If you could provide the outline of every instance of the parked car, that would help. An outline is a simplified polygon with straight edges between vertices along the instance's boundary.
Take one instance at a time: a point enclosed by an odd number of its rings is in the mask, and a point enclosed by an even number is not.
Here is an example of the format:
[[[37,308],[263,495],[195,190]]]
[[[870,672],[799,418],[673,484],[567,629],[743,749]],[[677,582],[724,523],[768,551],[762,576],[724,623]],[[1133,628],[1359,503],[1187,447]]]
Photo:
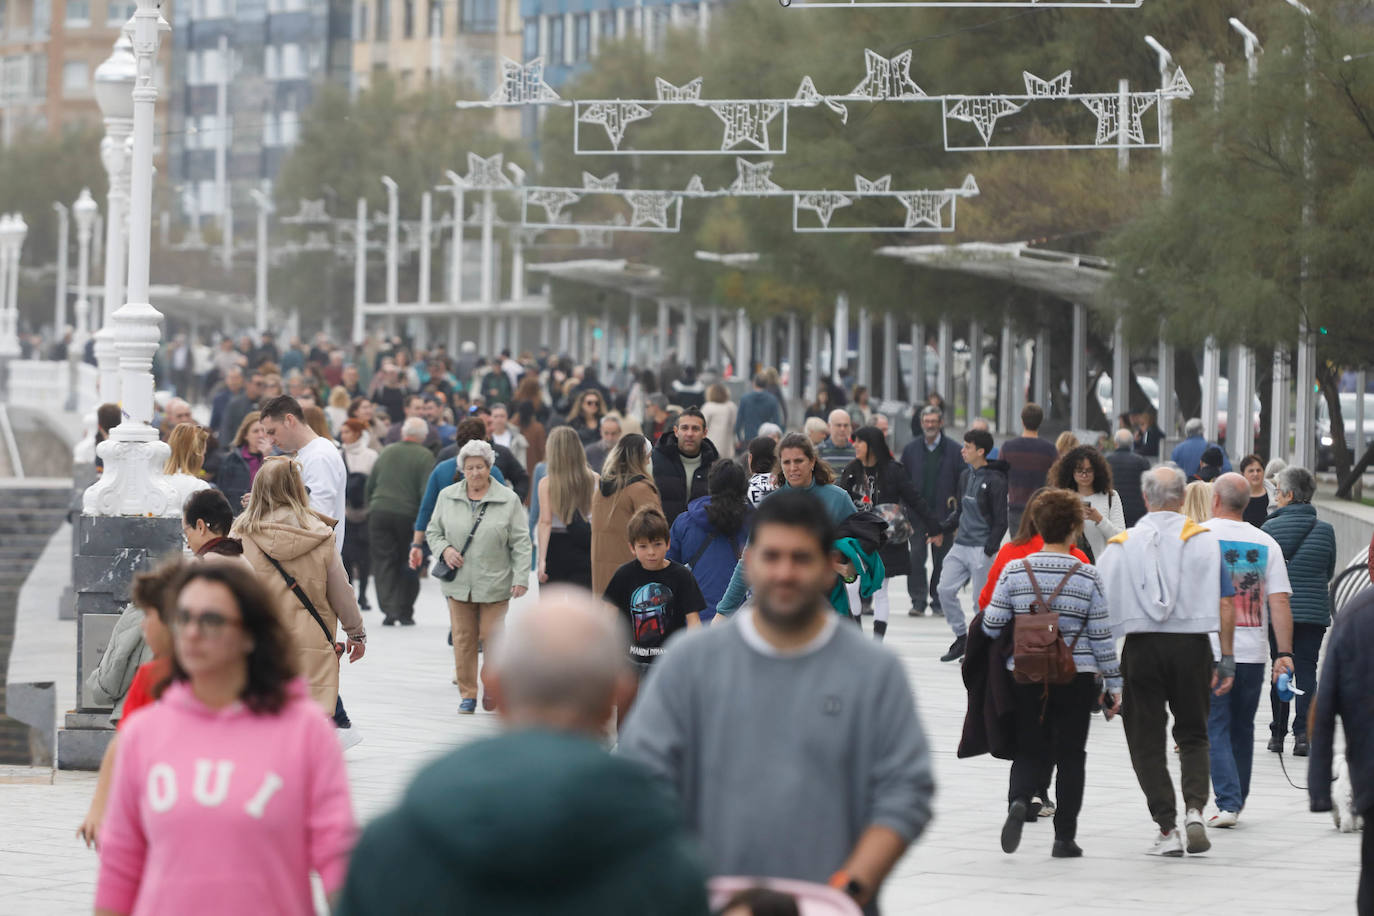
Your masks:
[[[1324,397],[1318,397],[1316,410],[1317,470],[1328,470],[1332,466],[1334,454],[1330,410]],[[1344,427],[1346,445],[1353,452],[1356,448],[1355,440],[1357,396],[1356,392],[1346,392],[1338,394]],[[1365,393],[1364,398],[1364,434],[1366,446],[1374,439],[1374,393]]]

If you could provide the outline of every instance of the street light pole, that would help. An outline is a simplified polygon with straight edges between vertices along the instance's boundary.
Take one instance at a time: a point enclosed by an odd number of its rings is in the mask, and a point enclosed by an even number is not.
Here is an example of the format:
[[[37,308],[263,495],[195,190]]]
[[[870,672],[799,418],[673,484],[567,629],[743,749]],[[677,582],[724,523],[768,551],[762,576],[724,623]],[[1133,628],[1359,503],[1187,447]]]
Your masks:
[[[90,307],[89,296],[89,273],[90,251],[94,224],[99,209],[88,188],[83,188],[72,208],[76,220],[78,232],[78,295],[75,307],[75,330],[72,344],[79,349],[83,347],[90,333],[89,326]]]
[[[17,290],[17,276],[19,268],[19,251],[25,229],[20,214],[2,214],[0,218],[0,357],[17,357],[21,352],[17,332],[17,310],[12,290]]]
[[[175,516],[181,508],[176,491],[160,469],[170,452],[152,426],[154,381],[150,367],[160,339],[161,314],[149,303],[153,153],[157,91],[155,82],[156,59],[162,33],[171,29],[159,13],[158,0],[140,0],[132,21],[133,45],[137,75],[133,91],[133,155],[131,163],[128,286],[128,301],[115,312],[112,321],[120,359],[123,420],[97,450],[104,463],[102,478],[84,492],[83,509],[85,515],[122,516]]]
[[[380,179],[386,188],[388,200],[387,223],[387,241],[385,267],[385,277],[388,333],[394,335],[397,329],[395,311],[399,308],[398,297],[399,220],[398,184],[391,178],[385,175]]]
[[[274,209],[271,200],[263,190],[251,189],[250,195],[257,207],[256,233],[255,310],[255,325],[259,333],[268,329],[268,272],[269,264],[267,240],[268,234],[268,218]]]
[[[55,289],[54,335],[59,339],[64,336],[67,323],[68,267],[70,237],[69,208],[61,202],[54,202],[53,207],[58,215],[59,226],[58,231],[59,245],[57,255],[57,271]]]
[[[99,396],[104,402],[117,403],[121,400],[118,350],[115,341],[112,317],[121,304],[127,259],[125,255],[125,217],[128,194],[128,144],[133,128],[133,110],[132,93],[137,74],[132,42],[128,34],[122,29],[110,56],[94,72],[94,92],[103,117],[105,133],[100,150],[101,160],[107,176],[108,187],[106,204],[103,303],[100,329],[95,335],[94,351],[97,363]]]

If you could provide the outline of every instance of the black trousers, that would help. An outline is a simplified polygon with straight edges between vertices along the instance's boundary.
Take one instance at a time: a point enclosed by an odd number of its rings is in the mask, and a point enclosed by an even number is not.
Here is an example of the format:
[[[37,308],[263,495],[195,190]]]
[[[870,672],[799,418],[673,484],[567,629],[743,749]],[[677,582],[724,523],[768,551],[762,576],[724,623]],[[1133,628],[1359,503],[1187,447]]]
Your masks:
[[[937,590],[940,580],[943,561],[953,544],[953,536],[946,533],[941,546],[926,543],[923,537],[913,537],[909,542],[908,548],[910,553],[911,569],[907,579],[907,588],[914,609],[923,610],[929,606],[940,607]],[[932,568],[927,585],[926,561],[927,549],[931,555]]]
[[[1374,808],[1362,813],[1366,827],[1363,833],[1361,851],[1361,870],[1357,902],[1357,913],[1361,916],[1374,916],[1374,829],[1369,828],[1374,822]]]
[[[1317,624],[1294,622],[1293,627],[1293,659],[1297,684],[1305,693],[1296,697],[1291,704],[1280,701],[1276,684],[1270,684],[1270,696],[1272,716],[1270,730],[1274,737],[1283,737],[1288,733],[1290,705],[1294,707],[1292,733],[1296,736],[1305,736],[1307,731],[1308,708],[1317,686],[1317,670],[1321,647],[1326,633],[1326,628]],[[1277,656],[1277,645],[1271,627],[1269,633],[1271,660]]]
[[[1166,733],[1169,712],[1174,716],[1173,739],[1178,746],[1182,788],[1186,809],[1203,809],[1207,803],[1210,784],[1209,721],[1213,656],[1207,634],[1140,633],[1127,635],[1122,654],[1124,728],[1132,763],[1153,819],[1164,833],[1177,827],[1177,798],[1169,770],[1169,751]]]
[[[389,512],[373,510],[368,518],[370,557],[379,607],[387,619],[412,620],[414,615],[414,606],[419,590],[419,579],[417,573],[409,568],[408,558],[414,527],[414,517]]]
[[[1097,676],[1091,673],[1079,673],[1067,684],[1049,686],[1047,697],[1044,686],[1017,684],[1015,692],[1017,751],[1011,768],[1009,802],[1019,799],[1029,802],[1031,796],[1040,795],[1049,783],[1052,769],[1057,768],[1055,830],[1056,839],[1074,840],[1085,787],[1086,744],[1092,711],[1100,695]]]
[[[346,528],[341,558],[350,581],[354,585],[360,603],[366,602],[366,594],[371,568],[368,525],[365,519],[361,522],[350,522]]]

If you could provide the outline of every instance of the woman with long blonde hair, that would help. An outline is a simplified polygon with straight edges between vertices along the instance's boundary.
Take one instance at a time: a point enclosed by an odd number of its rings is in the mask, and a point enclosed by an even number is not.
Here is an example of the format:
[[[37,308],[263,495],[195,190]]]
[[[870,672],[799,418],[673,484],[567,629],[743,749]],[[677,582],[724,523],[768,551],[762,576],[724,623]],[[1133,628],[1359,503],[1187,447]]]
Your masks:
[[[567,583],[591,588],[591,514],[593,494],[600,477],[588,467],[586,453],[578,436],[569,426],[554,429],[548,440],[546,454],[547,475],[538,484],[539,518],[537,526],[538,546],[538,579],[540,583]]]
[[[364,657],[366,635],[356,597],[334,543],[335,521],[311,509],[299,465],[288,457],[266,458],[253,483],[247,508],[234,524],[232,532],[241,539],[246,557],[261,582],[273,593],[282,622],[293,638],[299,667],[308,682],[311,695],[329,716],[334,714],[339,682],[338,657],[345,647],[335,648],[335,633],[340,622],[348,636],[346,650],[352,662]]]
[[[1213,487],[1210,482],[1194,481],[1187,484],[1185,491],[1184,502],[1181,511],[1187,518],[1196,523],[1201,524],[1207,521],[1212,517],[1211,510],[1213,499]]]
[[[168,437],[168,444],[172,452],[164,465],[163,472],[178,492],[180,507],[193,492],[209,488],[210,484],[203,478],[202,473],[208,439],[208,431],[194,423],[177,424]]]
[[[592,498],[591,541],[592,591],[601,595],[618,567],[634,557],[626,536],[629,519],[643,506],[661,507],[659,492],[652,479],[649,442],[643,435],[624,434],[607,456],[599,485]]]

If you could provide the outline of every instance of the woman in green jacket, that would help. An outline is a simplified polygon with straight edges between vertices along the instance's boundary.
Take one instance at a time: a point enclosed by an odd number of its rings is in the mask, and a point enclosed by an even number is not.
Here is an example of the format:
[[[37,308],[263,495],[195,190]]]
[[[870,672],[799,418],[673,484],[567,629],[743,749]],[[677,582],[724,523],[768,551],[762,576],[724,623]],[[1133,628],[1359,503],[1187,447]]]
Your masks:
[[[490,478],[495,452],[487,442],[475,439],[465,444],[456,457],[464,478],[441,491],[425,535],[433,555],[455,570],[452,578],[440,585],[449,605],[458,685],[461,697],[459,713],[475,713],[478,691],[478,642],[490,645],[501,629],[511,599],[526,594],[531,562],[531,545],[526,514],[516,492]],[[489,696],[483,696],[483,709],[495,708]]]
[[[1305,693],[1296,696],[1293,722],[1294,756],[1304,757],[1308,755],[1307,724],[1309,703],[1317,688],[1317,669],[1322,643],[1331,621],[1328,584],[1335,571],[1336,545],[1332,525],[1318,519],[1316,509],[1311,503],[1316,487],[1314,476],[1304,467],[1289,466],[1277,475],[1276,509],[1263,524],[1262,530],[1274,538],[1281,548],[1292,588],[1290,599],[1293,622],[1293,657],[1297,684]],[[1271,686],[1271,709],[1273,714],[1269,750],[1281,753],[1288,728],[1289,704],[1279,700],[1276,686]],[[1277,651],[1271,632],[1271,655]]]

